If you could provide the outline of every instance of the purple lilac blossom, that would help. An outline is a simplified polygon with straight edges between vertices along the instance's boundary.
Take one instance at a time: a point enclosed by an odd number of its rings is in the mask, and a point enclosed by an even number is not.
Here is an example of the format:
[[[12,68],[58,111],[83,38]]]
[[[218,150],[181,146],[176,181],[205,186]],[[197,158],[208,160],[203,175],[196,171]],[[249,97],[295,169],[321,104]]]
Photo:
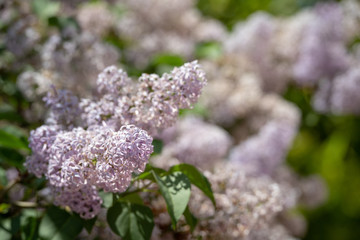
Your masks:
[[[173,141],[166,145],[164,151],[170,151],[174,157],[175,157],[181,162],[192,164],[203,169],[211,169],[217,161],[224,159],[232,143],[230,135],[223,129],[214,125],[207,123],[200,119],[188,117],[180,121],[179,122],[176,127],[177,135]]]
[[[143,74],[138,84],[133,83],[125,72],[114,67],[108,67],[100,74],[97,82],[98,88],[98,94],[93,100],[87,99],[80,100],[69,91],[54,89],[43,99],[51,109],[50,116],[47,120],[47,124],[31,132],[30,137],[30,145],[34,154],[28,158],[26,164],[27,168],[39,178],[42,174],[49,180],[50,186],[54,188],[55,204],[69,207],[84,218],[91,218],[96,215],[99,210],[101,202],[97,194],[97,188],[109,192],[123,192],[128,188],[133,172],[143,172],[153,150],[152,137],[138,126],[143,127],[149,131],[159,128],[169,126],[175,122],[179,108],[189,107],[196,102],[202,88],[206,82],[205,76],[196,61],[175,69],[169,74],[165,74],[161,77],[154,74]],[[84,119],[92,119],[82,126],[77,119],[81,112]],[[168,110],[176,113],[168,117]]]
[[[50,149],[56,139],[56,135],[61,131],[61,126],[54,125],[48,126],[50,125],[44,125],[30,132],[29,142],[29,146],[32,150],[33,154],[31,156],[27,157],[25,165],[28,171],[39,177],[43,176],[47,171],[48,163],[49,159]]]
[[[360,70],[356,67],[352,69],[342,75],[338,76],[334,79],[331,100],[332,112],[336,114],[355,114],[359,115],[360,113]]]
[[[270,121],[262,128],[258,134],[241,143],[233,149],[230,155],[230,161],[234,164],[239,164],[247,172],[253,174],[266,174],[270,175],[278,165],[280,165],[284,160],[288,150],[292,143],[297,131],[297,126],[294,126],[286,121]]]
[[[74,212],[78,213],[81,217],[85,219],[89,219],[93,218],[100,212],[101,208],[102,200],[98,194],[97,189],[93,186],[87,186],[75,191],[64,188],[60,188],[54,187],[52,192],[54,196],[54,204],[60,206],[69,206]]]
[[[151,134],[155,134],[159,129],[163,129],[169,127],[175,123],[180,108],[188,108],[198,100],[202,88],[206,83],[205,74],[196,60],[174,69],[170,74],[165,73],[161,77],[155,74],[142,74],[138,83],[132,83],[124,72],[113,67],[106,68],[99,76],[97,83],[102,95],[101,98],[96,100],[82,99],[80,105],[83,111],[82,117],[83,121],[89,126],[99,124],[103,121],[117,129],[124,124],[133,124],[147,131]]]
[[[142,172],[153,150],[152,144],[152,138],[143,130],[131,125],[127,125],[122,127],[119,131],[115,131],[108,127],[97,128],[94,130],[85,130],[81,128],[75,128],[71,131],[63,132],[58,134],[50,152],[49,166],[46,175],[51,185],[58,187],[65,187],[73,189],[79,189],[87,185],[94,185],[106,191],[117,192],[121,192],[125,191],[130,183],[132,172]]]
[[[53,85],[52,88],[48,93],[43,99],[46,106],[50,108],[51,112],[50,113],[50,119],[47,119],[47,121],[57,124],[61,124],[66,125],[73,124],[80,112],[79,105],[79,101],[77,97],[71,92],[66,90],[57,90]]]
[[[299,56],[297,61],[294,66],[294,75],[295,79],[300,85],[311,86],[324,77],[331,77],[347,69],[350,63],[348,58],[343,35],[343,30],[340,23],[343,21],[343,14],[341,8],[335,4],[320,4],[316,6],[314,20],[310,22],[306,30],[304,31],[302,40],[299,47]]]

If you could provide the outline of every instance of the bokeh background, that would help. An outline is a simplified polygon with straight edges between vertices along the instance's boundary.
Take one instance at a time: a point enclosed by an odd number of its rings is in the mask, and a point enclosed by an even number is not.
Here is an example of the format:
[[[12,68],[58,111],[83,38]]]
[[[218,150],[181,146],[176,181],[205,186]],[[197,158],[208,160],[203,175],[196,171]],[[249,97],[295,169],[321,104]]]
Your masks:
[[[283,97],[300,108],[302,115],[300,129],[285,162],[299,174],[305,176],[319,174],[325,179],[328,189],[328,199],[320,207],[313,209],[300,209],[308,221],[308,230],[303,239],[350,240],[360,239],[360,117],[353,115],[344,115],[322,114],[314,110],[311,99],[314,93],[314,88],[300,87],[291,84],[283,94]],[[0,25],[0,162],[0,190],[5,191],[9,183],[9,169],[18,168],[22,177],[22,184],[27,187],[24,191],[24,195],[31,195],[34,188],[41,189],[44,185],[44,179],[36,179],[28,175],[23,166],[26,156],[30,153],[27,140],[30,131],[41,124],[41,118],[34,120],[33,113],[37,110],[33,100],[26,97],[17,84],[18,76],[25,70],[36,68],[36,64],[29,64],[31,58],[38,49],[30,47],[26,52],[26,63],[22,62],[25,57],[20,53],[12,52],[4,39],[12,23],[1,20]],[[278,17],[287,17],[305,9],[313,7],[321,1],[311,0],[198,0],[197,7],[203,15],[221,21],[230,32],[239,21],[244,21],[255,12],[264,11]],[[48,33],[54,29],[63,29],[71,25],[78,25],[77,19],[70,14],[61,12],[58,3],[46,0],[32,0],[29,7],[38,20],[40,31]],[[156,72],[161,73],[174,66],[180,65],[186,60],[179,56],[172,54],[162,54],[154,57],[145,66],[134,64],[128,59],[119,57],[117,61],[133,76],[138,76],[142,72]],[[196,44],[196,57],[200,59],[219,55],[221,50],[217,44]],[[110,30],[101,37],[102,41],[121,52],[127,48],[127,43]],[[6,215],[11,207],[8,203],[0,203],[0,213]],[[5,9],[7,0],[0,0],[0,14],[6,14],[1,9]],[[205,111],[199,107],[191,111],[201,115]],[[122,15],[122,7],[112,9],[117,14]],[[26,218],[31,222],[36,225],[36,218]],[[40,37],[40,43],[45,42],[45,37]],[[13,220],[13,224],[19,224],[19,220]],[[19,34],[15,40],[21,41]],[[27,109],[32,109],[30,114]],[[15,239],[20,236],[14,235]]]

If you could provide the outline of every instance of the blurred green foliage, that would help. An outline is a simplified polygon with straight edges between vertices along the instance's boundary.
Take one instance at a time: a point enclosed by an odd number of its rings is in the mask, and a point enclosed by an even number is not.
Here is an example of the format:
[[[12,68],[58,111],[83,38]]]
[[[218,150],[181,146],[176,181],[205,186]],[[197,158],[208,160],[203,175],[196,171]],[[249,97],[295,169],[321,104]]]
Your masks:
[[[302,110],[302,123],[298,135],[288,156],[288,164],[294,168],[297,172],[303,175],[319,174],[325,179],[328,186],[329,194],[327,202],[321,207],[317,209],[304,211],[305,216],[307,217],[309,226],[307,236],[303,239],[327,239],[331,240],[344,239],[360,239],[360,231],[359,227],[360,219],[360,193],[359,189],[360,183],[360,118],[352,116],[341,116],[325,115],[314,112],[311,106],[311,94],[309,90],[294,88],[289,89],[284,97],[296,104]]]
[[[239,21],[246,19],[248,16],[256,11],[265,11],[278,16],[288,16],[305,7],[309,7],[314,5],[318,2],[323,2],[328,0],[198,0],[198,6],[203,14],[220,20],[230,29]]]

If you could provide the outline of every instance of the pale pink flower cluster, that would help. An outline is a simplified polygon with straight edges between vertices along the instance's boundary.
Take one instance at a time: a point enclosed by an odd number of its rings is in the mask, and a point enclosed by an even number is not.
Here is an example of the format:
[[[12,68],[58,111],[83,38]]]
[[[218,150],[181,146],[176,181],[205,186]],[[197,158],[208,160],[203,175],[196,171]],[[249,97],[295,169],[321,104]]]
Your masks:
[[[97,83],[100,96],[97,100],[82,99],[80,105],[83,110],[82,119],[87,125],[100,124],[104,121],[116,128],[125,124],[133,124],[144,129],[152,134],[156,134],[159,129],[163,129],[169,127],[175,123],[180,108],[190,108],[198,99],[202,88],[206,83],[205,74],[196,60],[173,69],[170,74],[166,73],[161,76],[154,74],[142,74],[137,83],[133,83],[128,77],[126,73],[113,67],[106,68],[99,76]]]
[[[161,77],[154,74],[150,75],[144,74],[139,78],[139,83],[133,83],[125,72],[113,66],[105,69],[99,76],[97,81],[98,93],[93,99],[78,99],[71,91],[54,89],[43,99],[50,110],[47,125],[43,125],[30,133],[30,146],[34,154],[27,159],[25,164],[29,171],[39,177],[43,175],[47,178],[55,196],[55,204],[69,207],[85,218],[92,218],[99,212],[101,203],[97,190],[101,189],[107,192],[124,192],[130,184],[133,172],[143,172],[150,155],[153,151],[152,138],[145,130],[153,132],[160,128],[170,126],[175,123],[179,108],[188,108],[196,102],[202,87],[206,82],[205,76],[199,65],[195,61],[175,69],[169,74],[165,74]],[[175,113],[168,117],[166,108],[170,109]],[[83,124],[81,118],[90,120]]]

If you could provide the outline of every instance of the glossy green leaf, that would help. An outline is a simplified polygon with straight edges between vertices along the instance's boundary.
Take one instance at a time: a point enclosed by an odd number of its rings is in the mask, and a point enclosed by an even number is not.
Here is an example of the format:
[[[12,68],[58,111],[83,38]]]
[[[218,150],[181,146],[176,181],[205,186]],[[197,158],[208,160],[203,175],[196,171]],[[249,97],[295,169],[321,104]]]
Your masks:
[[[154,176],[153,176],[152,172],[154,172],[159,175],[161,175],[165,173],[166,171],[160,168],[153,167],[151,164],[147,164],[144,172],[134,178],[134,181],[142,179],[143,180],[145,179],[150,180],[155,182]]]
[[[95,218],[84,220],[83,221],[83,225],[87,232],[90,234],[97,219],[97,217],[93,217]]]
[[[99,195],[102,199],[103,201],[102,205],[106,208],[108,208],[112,206],[113,202],[113,195],[112,193],[100,191],[99,194]]]
[[[27,144],[16,136],[5,131],[1,129],[0,130],[0,146],[3,147],[19,150],[20,149],[24,149],[28,150],[28,148]]]
[[[67,212],[56,207],[50,207],[47,211],[39,226],[39,234],[42,239],[49,240],[63,240],[74,239],[81,231],[83,227],[83,221],[80,217],[76,215],[72,215]]]
[[[158,139],[154,139],[152,143],[152,144],[154,148],[154,153],[153,151],[152,155],[157,155],[161,153],[162,151],[163,146],[163,142],[162,141]]]
[[[186,175],[180,172],[172,172],[171,174],[161,177],[154,172],[153,171],[153,175],[159,187],[160,191],[166,202],[168,211],[172,221],[173,228],[175,228],[177,222],[186,209],[188,202],[190,198],[191,190],[191,184],[189,180]]]
[[[107,216],[107,220],[109,225],[113,232],[120,236],[125,240],[146,240],[150,239],[152,231],[154,226],[153,215],[151,209],[143,205],[136,204],[128,202],[118,202],[108,209]]]
[[[125,202],[129,202],[140,205],[144,205],[144,203],[141,197],[136,193],[132,193],[130,194],[126,194],[125,196],[121,196],[120,194],[118,201]]]
[[[21,154],[18,151],[18,150],[2,147],[0,147],[0,163],[11,166],[21,169],[24,169],[24,165],[23,164],[25,160],[25,157]]]
[[[179,171],[186,175],[190,182],[200,189],[212,202],[214,206],[216,205],[211,186],[209,182],[205,176],[195,167],[193,165],[182,163],[184,164],[179,164],[174,166],[170,168],[169,172],[174,172]]]
[[[197,222],[198,222],[196,217],[190,212],[189,207],[186,207],[185,211],[184,212],[184,216],[187,223],[190,227],[192,233],[195,228],[197,224]]]

